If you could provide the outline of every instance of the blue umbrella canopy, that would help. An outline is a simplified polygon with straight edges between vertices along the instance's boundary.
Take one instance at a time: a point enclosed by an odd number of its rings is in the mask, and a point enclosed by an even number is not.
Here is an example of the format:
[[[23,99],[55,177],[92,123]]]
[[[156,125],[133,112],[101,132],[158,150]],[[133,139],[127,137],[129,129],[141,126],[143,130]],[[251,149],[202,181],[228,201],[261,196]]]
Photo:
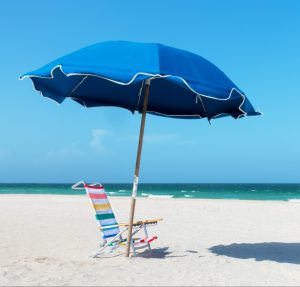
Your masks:
[[[135,111],[142,112],[145,83],[147,79],[152,79],[148,103],[147,112],[162,116],[185,118],[206,118],[210,120],[217,117],[230,116],[237,118],[245,116],[260,115],[253,107],[243,92],[218,68],[207,60],[198,55],[182,50],[155,43],[140,43],[121,41],[109,41],[92,45],[69,54],[58,59],[37,70],[25,74],[21,78],[31,78],[36,90],[41,92],[43,96],[50,98],[61,104],[68,97],[86,107],[113,106],[127,109],[134,113]]]

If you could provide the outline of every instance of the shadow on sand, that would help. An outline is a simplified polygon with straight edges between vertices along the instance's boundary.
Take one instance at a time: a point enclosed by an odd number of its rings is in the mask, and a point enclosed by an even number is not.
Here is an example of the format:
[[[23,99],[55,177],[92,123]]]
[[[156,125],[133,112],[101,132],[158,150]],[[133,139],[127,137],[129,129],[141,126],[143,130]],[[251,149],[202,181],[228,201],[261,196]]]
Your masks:
[[[157,248],[150,250],[152,251],[145,250],[141,252],[138,252],[135,258],[156,259],[161,259],[179,257],[186,257],[190,255],[191,254],[198,254],[198,251],[188,250],[180,252],[176,252],[176,254],[172,253],[174,252],[169,251],[169,247],[166,247],[162,248]],[[125,255],[125,249],[124,252],[114,253],[103,254],[97,258],[107,259],[110,259],[116,257],[124,257]]]
[[[147,250],[138,254],[137,257],[161,259],[175,257],[184,257],[188,256],[188,254],[178,255],[172,255],[172,252],[168,250],[170,249],[167,247],[163,247],[165,248],[157,248],[153,249],[150,251]],[[184,253],[199,253],[196,251],[186,250]]]
[[[228,245],[220,245],[209,248],[210,251],[215,254],[220,255],[242,259],[254,259],[257,261],[261,261],[266,260],[273,261],[281,263],[285,263],[300,264],[300,243],[292,243],[270,242],[263,243],[244,243],[238,244],[236,243]]]

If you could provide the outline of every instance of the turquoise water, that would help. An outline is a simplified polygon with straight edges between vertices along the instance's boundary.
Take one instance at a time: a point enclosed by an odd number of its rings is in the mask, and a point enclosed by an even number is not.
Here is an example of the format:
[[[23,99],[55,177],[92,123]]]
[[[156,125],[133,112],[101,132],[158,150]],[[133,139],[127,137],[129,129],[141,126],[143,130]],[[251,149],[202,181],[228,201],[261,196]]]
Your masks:
[[[300,200],[300,184],[140,184],[139,187],[138,196],[144,197],[173,198],[195,198],[218,199],[229,199],[252,200]],[[82,195],[86,193],[82,190],[71,190],[71,184],[0,184],[0,194],[52,194],[75,195]],[[106,183],[104,185],[108,194],[111,196],[130,196],[131,192],[132,184],[116,184]]]

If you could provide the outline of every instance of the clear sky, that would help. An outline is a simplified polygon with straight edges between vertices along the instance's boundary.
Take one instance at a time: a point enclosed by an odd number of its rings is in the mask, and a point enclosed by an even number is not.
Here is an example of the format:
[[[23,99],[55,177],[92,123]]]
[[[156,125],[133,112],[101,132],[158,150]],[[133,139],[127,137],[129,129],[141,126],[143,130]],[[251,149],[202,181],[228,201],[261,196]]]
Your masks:
[[[75,182],[79,180],[109,182],[132,182],[140,122],[140,115],[116,108],[95,108],[87,109],[71,101],[66,101],[60,106],[42,97],[34,91],[30,80],[19,81],[18,77],[25,72],[35,69],[65,54],[94,43],[110,40],[123,40],[147,42],[158,42],[195,52],[211,61],[226,73],[247,95],[253,105],[264,113],[264,117],[248,117],[238,120],[227,118],[214,120],[210,126],[206,120],[182,120],[165,118],[148,115],[145,130],[145,137],[140,174],[140,182],[300,182],[300,95],[300,1],[197,1],[141,1],[31,1],[1,1],[0,16],[1,41],[0,50],[1,76],[0,95],[1,99],[0,126],[0,182]]]

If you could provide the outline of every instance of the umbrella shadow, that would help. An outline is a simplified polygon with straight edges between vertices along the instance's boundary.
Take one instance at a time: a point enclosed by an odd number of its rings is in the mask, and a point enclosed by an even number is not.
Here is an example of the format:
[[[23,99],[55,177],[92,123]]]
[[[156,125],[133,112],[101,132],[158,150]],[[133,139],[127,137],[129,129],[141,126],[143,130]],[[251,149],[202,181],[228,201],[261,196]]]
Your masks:
[[[292,243],[270,242],[264,242],[262,243],[244,243],[238,244],[236,243],[228,245],[219,245],[209,248],[210,251],[215,254],[220,255],[242,259],[254,259],[257,261],[263,261],[265,260],[278,262],[283,263],[300,264],[300,243]]]

